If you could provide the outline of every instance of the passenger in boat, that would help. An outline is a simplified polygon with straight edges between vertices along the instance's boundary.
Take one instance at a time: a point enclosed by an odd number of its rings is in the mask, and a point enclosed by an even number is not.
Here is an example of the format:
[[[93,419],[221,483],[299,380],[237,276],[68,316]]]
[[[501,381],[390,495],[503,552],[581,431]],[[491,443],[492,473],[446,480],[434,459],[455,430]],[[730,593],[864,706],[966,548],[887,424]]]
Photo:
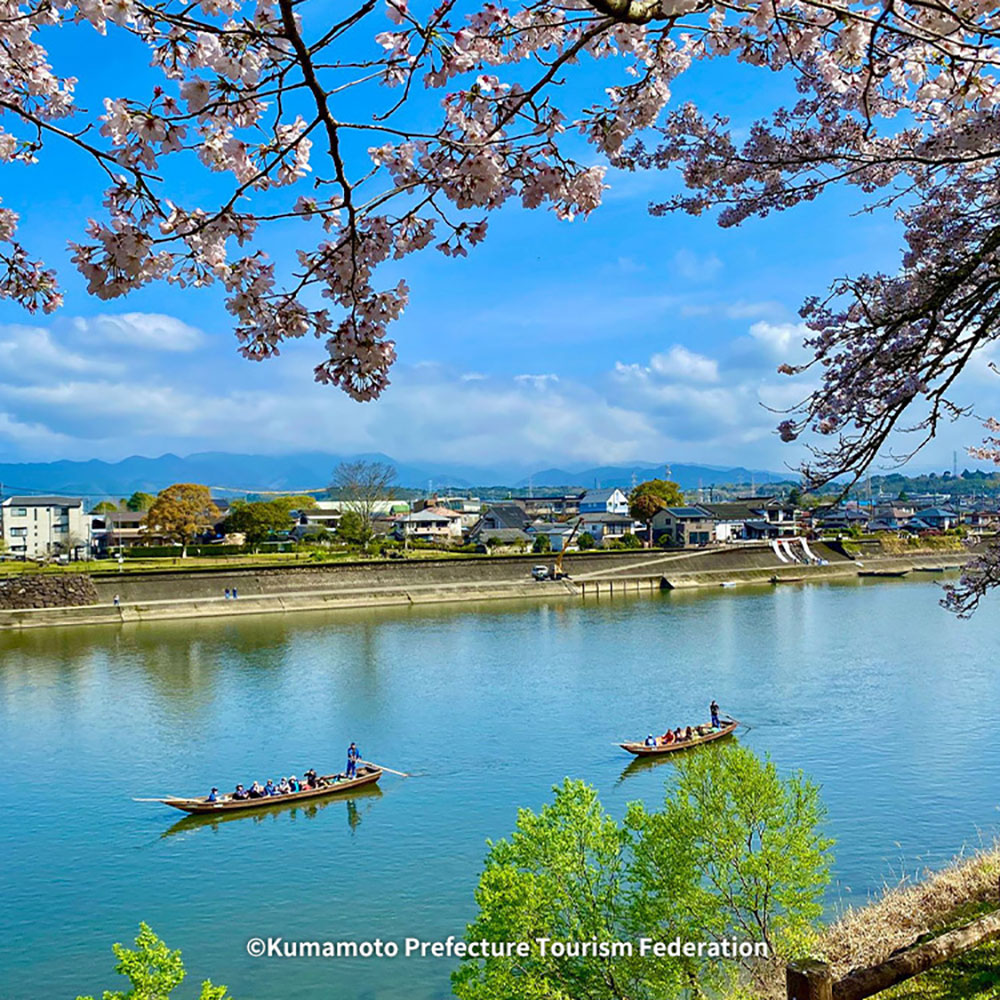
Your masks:
[[[662,738],[663,745],[670,745],[675,741],[675,737],[673,731],[668,728]]]
[[[349,779],[357,776],[357,764],[360,759],[360,751],[353,741],[349,747],[347,753],[347,760],[346,777]]]
[[[218,789],[213,786],[206,800],[211,803],[218,801]]]
[[[248,793],[249,798],[256,799],[263,797],[264,791],[262,787],[258,781],[254,781]]]
[[[644,744],[648,747],[656,747],[656,739],[652,734],[648,734]]]
[[[685,738],[686,740],[690,740],[694,737],[693,731],[691,726],[686,727]]]
[[[273,796],[278,794],[278,790],[272,779],[268,779],[264,787],[264,796]]]
[[[301,790],[301,786],[296,776],[292,775],[289,780],[290,792],[297,792]]]
[[[279,794],[288,794],[291,790],[288,779],[283,777],[280,782],[278,786],[278,790]]]
[[[713,699],[710,705],[711,723],[714,728],[721,728],[721,725],[719,717],[719,704]]]
[[[677,727],[674,732],[675,741],[679,742],[684,741],[685,737],[681,728]]]
[[[236,788],[233,794],[233,798],[236,800],[245,800],[249,798],[249,794],[242,784],[237,784]]]
[[[319,787],[317,774],[315,769],[310,769],[304,772],[305,787],[314,789]]]

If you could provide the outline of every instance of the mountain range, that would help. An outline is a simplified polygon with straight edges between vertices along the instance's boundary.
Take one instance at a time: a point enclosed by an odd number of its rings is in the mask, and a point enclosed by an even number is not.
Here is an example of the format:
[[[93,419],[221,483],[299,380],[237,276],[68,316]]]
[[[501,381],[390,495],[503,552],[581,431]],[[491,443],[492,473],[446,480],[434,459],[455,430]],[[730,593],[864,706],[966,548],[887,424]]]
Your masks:
[[[133,456],[117,462],[64,460],[40,463],[0,463],[0,494],[8,495],[56,493],[94,498],[127,496],[137,490],[155,493],[174,482],[196,482],[212,486],[219,496],[234,496],[257,491],[316,491],[327,487],[339,462],[360,459],[390,463],[396,468],[400,487],[441,492],[448,489],[491,486],[534,491],[560,486],[631,488],[632,481],[666,477],[666,464],[644,463],[590,467],[570,465],[534,471],[529,467],[512,465],[476,466],[445,462],[403,463],[383,454],[342,455],[314,452],[277,456],[207,452],[181,457],[169,453],[156,457]],[[684,489],[711,485],[777,482],[797,478],[790,472],[781,473],[740,467],[670,463],[670,477]]]

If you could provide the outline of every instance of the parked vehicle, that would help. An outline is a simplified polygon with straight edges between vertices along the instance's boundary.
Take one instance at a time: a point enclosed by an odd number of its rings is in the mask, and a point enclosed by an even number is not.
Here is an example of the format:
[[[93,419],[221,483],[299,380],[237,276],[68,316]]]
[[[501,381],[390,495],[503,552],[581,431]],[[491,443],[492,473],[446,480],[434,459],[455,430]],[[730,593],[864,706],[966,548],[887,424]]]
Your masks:
[[[537,565],[532,568],[531,575],[536,580],[544,580],[549,579],[551,575],[549,567],[546,565]]]

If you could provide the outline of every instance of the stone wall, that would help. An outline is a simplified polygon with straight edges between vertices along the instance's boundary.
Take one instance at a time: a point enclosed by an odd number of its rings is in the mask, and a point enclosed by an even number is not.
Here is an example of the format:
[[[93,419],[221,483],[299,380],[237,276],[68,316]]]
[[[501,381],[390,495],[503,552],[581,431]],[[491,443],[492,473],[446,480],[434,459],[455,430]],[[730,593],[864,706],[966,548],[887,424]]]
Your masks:
[[[98,593],[91,579],[87,576],[76,574],[22,574],[0,580],[0,610],[50,608],[92,605],[98,603]]]

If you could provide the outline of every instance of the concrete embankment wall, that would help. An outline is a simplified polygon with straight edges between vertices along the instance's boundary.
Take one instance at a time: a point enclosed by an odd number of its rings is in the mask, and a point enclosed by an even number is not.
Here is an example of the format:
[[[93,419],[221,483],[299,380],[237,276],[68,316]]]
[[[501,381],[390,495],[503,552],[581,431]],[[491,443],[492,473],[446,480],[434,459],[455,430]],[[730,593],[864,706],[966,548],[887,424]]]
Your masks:
[[[715,587],[726,584],[825,579],[856,576],[859,570],[900,571],[921,567],[960,566],[967,558],[966,551],[914,551],[901,555],[870,547],[859,556],[818,543],[810,544],[814,555],[827,561],[821,566],[783,562],[766,543],[735,547],[677,552],[652,550],[606,553],[573,553],[564,560],[570,580],[538,583],[531,579],[531,567],[543,563],[551,566],[555,559],[531,555],[523,557],[379,561],[240,569],[231,568],[98,574],[85,581],[92,591],[86,606],[51,607],[51,600],[28,609],[0,609],[0,629],[273,613],[448,602],[583,596],[672,588]],[[239,600],[224,600],[224,590],[239,590]],[[77,597],[66,605],[84,603]]]

